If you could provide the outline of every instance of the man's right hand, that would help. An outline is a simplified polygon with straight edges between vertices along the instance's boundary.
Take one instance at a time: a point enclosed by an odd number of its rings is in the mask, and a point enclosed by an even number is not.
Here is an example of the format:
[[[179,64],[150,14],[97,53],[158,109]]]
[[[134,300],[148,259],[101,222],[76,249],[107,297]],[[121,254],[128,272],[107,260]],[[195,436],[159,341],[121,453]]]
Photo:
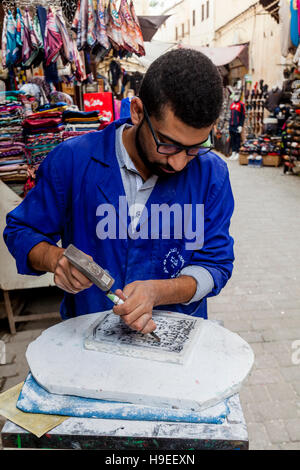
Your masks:
[[[28,261],[35,270],[41,271],[54,272],[54,283],[61,289],[72,294],[76,294],[91,287],[93,283],[87,278],[76,268],[72,265],[64,255],[65,249],[43,242],[38,244],[29,252]]]

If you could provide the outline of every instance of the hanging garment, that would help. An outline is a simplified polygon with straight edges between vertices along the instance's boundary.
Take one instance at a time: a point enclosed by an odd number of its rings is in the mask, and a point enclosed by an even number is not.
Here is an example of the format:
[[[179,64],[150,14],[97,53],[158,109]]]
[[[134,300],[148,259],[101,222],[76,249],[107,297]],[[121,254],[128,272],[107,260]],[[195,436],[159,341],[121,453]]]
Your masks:
[[[121,24],[115,1],[114,0],[110,0],[108,14],[109,12],[109,18],[107,28],[107,34],[115,50],[123,49],[124,48],[123,43],[123,41],[121,29]]]
[[[77,33],[77,45],[78,51],[81,51],[85,46],[87,42],[87,36],[88,26],[87,22],[88,16],[88,0],[81,0],[80,3],[80,7],[78,20]]]
[[[14,18],[10,10],[8,11],[7,20],[7,26],[6,24],[7,32],[7,37],[6,52],[7,50],[6,59],[6,66],[9,67],[14,65],[16,61],[18,56],[17,37],[16,23]]]
[[[143,56],[145,55],[144,42],[144,41],[143,37],[138,18],[135,11],[134,5],[132,0],[131,0],[130,7],[131,14],[135,27],[137,37],[137,41],[139,48],[138,55]]]
[[[33,20],[33,26],[35,33],[39,49],[44,51],[44,44],[43,39],[40,22],[39,21],[38,14],[36,13]]]
[[[97,5],[98,22],[97,25],[97,40],[100,45],[106,49],[110,49],[110,43],[107,34],[107,30],[108,12],[106,6],[105,8],[104,0],[98,0]]]
[[[80,82],[86,80],[85,68],[81,53],[78,50],[77,45],[75,40],[72,40],[72,48],[74,60],[73,69],[74,74],[76,79]]]
[[[291,20],[290,31],[291,29],[291,40],[294,46],[297,47],[298,47],[299,43],[299,39],[298,22],[298,12],[296,8],[293,7],[295,7],[294,0],[290,0]]]
[[[127,0],[121,0],[119,11],[119,16],[121,24],[121,28],[123,41],[123,45],[125,49],[132,53],[139,53],[139,47],[136,40],[136,32],[134,23],[132,19],[130,11],[128,7]]]
[[[55,84],[59,82],[59,80],[56,63],[50,63],[48,67],[46,64],[46,60],[44,58],[43,65],[45,77],[47,83],[53,83]],[[37,6],[37,13],[41,31],[41,33],[43,40],[44,44],[47,18],[47,12],[45,8],[41,6]]]
[[[300,37],[300,0],[297,0],[297,5],[298,21],[298,34]]]
[[[229,126],[230,131],[236,132],[238,127],[243,127],[245,119],[245,107],[244,103],[240,102],[235,102],[231,104],[230,110],[231,112]]]
[[[65,65],[70,62],[73,62],[73,56],[72,52],[71,39],[68,32],[63,16],[61,9],[57,9],[55,12],[55,21],[61,36],[63,45],[62,46],[61,51],[61,55],[64,66]]]
[[[3,69],[6,69],[7,67],[6,56],[7,58],[7,18],[8,20],[7,14],[5,14],[3,22],[2,37],[2,65]]]
[[[69,24],[72,24],[73,20],[77,10],[77,0],[62,0],[61,2],[62,6],[62,10]]]
[[[76,34],[76,36],[77,44],[81,44],[81,40],[79,28],[80,18],[81,4],[81,0],[79,0],[77,5],[77,9],[73,20],[71,28]]]
[[[291,39],[291,17],[290,4],[290,0],[280,0],[279,7],[279,21],[281,28],[281,53],[283,57],[288,57],[289,51],[293,46]]]
[[[28,23],[29,30],[30,34],[30,38],[31,54],[29,59],[24,65],[27,67],[35,66],[34,67],[38,66],[41,62],[43,58],[44,53],[42,44],[39,39],[35,30],[33,22],[28,10],[26,10],[26,20]],[[27,18],[28,15],[28,20]],[[42,47],[42,52],[41,50]]]
[[[24,66],[28,65],[29,67],[31,62],[32,48],[31,37],[30,26],[31,20],[28,9],[27,8],[24,17],[24,24],[23,22],[24,28],[23,38],[22,57],[22,65]]]
[[[19,8],[17,8],[16,19],[16,39],[17,45],[21,48],[22,48],[23,42],[24,29],[24,25],[23,18],[21,12]]]
[[[88,18],[87,39],[87,45],[92,48],[95,45],[97,40],[96,31],[97,18],[95,9],[94,8],[94,1],[92,0],[88,0]]]
[[[47,18],[45,32],[45,41],[44,41],[46,65],[49,66],[51,62],[56,62],[58,58],[61,49],[63,45],[63,41],[55,21],[55,18],[51,8],[49,8]]]

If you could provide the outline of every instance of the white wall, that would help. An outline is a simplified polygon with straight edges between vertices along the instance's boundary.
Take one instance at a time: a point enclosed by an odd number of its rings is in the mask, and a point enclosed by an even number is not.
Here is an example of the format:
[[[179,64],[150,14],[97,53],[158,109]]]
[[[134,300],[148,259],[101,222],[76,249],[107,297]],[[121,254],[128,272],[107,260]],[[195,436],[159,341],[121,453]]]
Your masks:
[[[214,0],[215,4],[215,29],[218,29],[234,18],[239,15],[250,7],[259,2],[256,0]]]
[[[154,39],[159,41],[174,42],[182,41],[184,44],[195,45],[201,45],[205,46],[213,42],[214,30],[214,0],[208,0],[209,4],[209,15],[207,19],[207,0],[184,0],[178,2],[175,6],[161,13],[166,14],[170,14],[171,16],[155,35]],[[204,19],[202,22],[202,5],[204,5]],[[177,27],[178,35],[176,39],[176,29]],[[195,18],[195,24],[192,23]],[[195,12],[195,16],[193,16],[193,12]]]
[[[149,15],[153,13],[150,13],[149,0],[133,0],[134,5],[135,9],[137,15]]]

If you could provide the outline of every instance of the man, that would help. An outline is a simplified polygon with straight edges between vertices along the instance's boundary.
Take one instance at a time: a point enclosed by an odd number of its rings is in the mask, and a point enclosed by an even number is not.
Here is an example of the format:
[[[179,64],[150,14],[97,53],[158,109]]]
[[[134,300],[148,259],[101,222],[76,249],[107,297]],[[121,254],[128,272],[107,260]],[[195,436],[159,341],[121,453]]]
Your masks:
[[[231,276],[233,264],[233,241],[228,232],[234,203],[226,164],[207,147],[210,133],[221,109],[223,96],[221,78],[216,68],[207,57],[196,51],[181,48],[163,55],[152,64],[145,75],[139,95],[131,100],[131,119],[116,121],[104,130],[68,140],[55,148],[40,166],[36,186],[16,209],[8,214],[4,238],[11,253],[16,258],[18,273],[38,275],[48,271],[54,273],[55,284],[66,292],[60,311],[63,319],[111,309],[111,302],[75,268],[71,266],[63,254],[66,246],[71,243],[90,256],[114,277],[116,292],[125,301],[123,305],[114,307],[114,313],[120,316],[129,327],[145,334],[155,330],[155,309],[166,309],[200,317],[207,318],[206,298],[218,294]],[[63,249],[56,245],[61,237]],[[198,216],[204,207],[203,218]]]

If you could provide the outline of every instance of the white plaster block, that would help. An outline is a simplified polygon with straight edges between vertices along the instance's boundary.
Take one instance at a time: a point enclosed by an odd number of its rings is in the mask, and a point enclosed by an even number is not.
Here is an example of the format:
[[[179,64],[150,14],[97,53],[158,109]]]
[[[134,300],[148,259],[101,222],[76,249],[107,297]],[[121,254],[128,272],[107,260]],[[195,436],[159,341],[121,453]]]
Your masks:
[[[192,340],[191,348],[182,363],[163,362],[159,360],[150,360],[141,354],[139,358],[114,352],[89,350],[83,346],[94,325],[105,317],[110,311],[76,317],[58,324],[46,330],[28,346],[26,356],[31,372],[38,383],[51,393],[139,404],[186,409],[202,410],[214,405],[239,391],[243,382],[250,372],[254,361],[254,354],[249,345],[239,336],[209,320],[197,319],[197,333]],[[191,317],[173,312],[174,318],[183,319]],[[155,311],[154,316],[160,313]]]

